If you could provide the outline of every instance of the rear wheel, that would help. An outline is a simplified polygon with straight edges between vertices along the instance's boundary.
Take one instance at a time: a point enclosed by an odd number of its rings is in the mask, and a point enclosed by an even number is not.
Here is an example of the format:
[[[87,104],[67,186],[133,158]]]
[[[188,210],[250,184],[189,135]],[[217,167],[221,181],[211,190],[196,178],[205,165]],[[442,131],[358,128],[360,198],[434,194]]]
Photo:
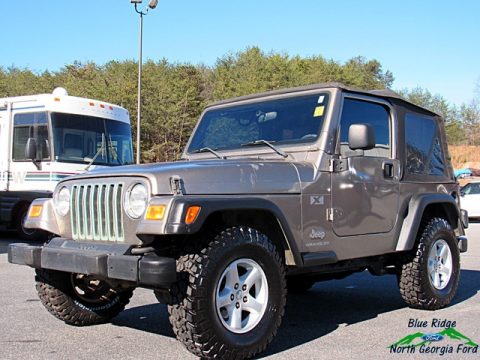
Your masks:
[[[47,270],[36,270],[36,288],[40,299],[42,303],[51,314],[68,324],[79,326],[85,326],[107,322],[120,313],[128,303],[133,293],[133,289],[115,289],[109,286],[106,282],[89,275],[77,274]]]
[[[440,218],[433,218],[426,225],[419,239],[415,254],[412,254],[409,260],[403,264],[399,272],[399,284],[401,295],[405,301],[410,307],[431,310],[438,309],[447,306],[452,300],[455,295],[458,286],[460,275],[460,256],[457,242],[453,232],[448,222]]]
[[[169,306],[170,321],[177,338],[194,354],[200,357],[210,359],[216,358],[240,359],[249,358],[263,351],[271,341],[276,333],[283,317],[286,298],[285,279],[285,271],[281,257],[276,248],[266,236],[251,228],[241,226],[226,229],[205,242],[205,246],[194,253],[182,255],[177,262],[177,269],[180,279],[172,290],[173,304]]]

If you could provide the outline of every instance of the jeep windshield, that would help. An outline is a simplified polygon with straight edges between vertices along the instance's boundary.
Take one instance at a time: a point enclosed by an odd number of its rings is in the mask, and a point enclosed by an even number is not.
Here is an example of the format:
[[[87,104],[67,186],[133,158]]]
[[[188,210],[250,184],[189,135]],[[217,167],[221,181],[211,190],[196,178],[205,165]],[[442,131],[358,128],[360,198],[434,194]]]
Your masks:
[[[87,165],[102,165],[107,166],[124,165],[133,163],[133,153],[130,124],[118,121],[96,117],[72,114],[58,113],[51,113],[52,128],[54,148],[54,160],[60,162],[64,162],[83,163]]]
[[[272,143],[277,147],[283,144],[308,143],[316,141],[322,128],[329,97],[327,93],[293,97],[273,100],[252,102],[242,105],[233,105],[206,111],[201,120],[192,138],[187,153],[201,152],[201,149],[223,150],[234,149],[251,144]]]

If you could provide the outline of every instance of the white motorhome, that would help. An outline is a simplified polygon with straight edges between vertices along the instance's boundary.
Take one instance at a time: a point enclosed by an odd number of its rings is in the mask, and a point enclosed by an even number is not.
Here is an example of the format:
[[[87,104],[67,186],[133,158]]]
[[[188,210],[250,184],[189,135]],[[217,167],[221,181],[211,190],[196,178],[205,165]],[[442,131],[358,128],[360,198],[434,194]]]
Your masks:
[[[37,198],[50,197],[57,182],[69,176],[90,170],[96,167],[123,165],[133,163],[133,151],[129,115],[127,110],[119,106],[100,101],[69,96],[64,88],[57,88],[50,94],[0,98],[0,229],[15,228],[21,236],[29,240],[39,239],[44,234],[23,227],[24,218],[31,202]]]

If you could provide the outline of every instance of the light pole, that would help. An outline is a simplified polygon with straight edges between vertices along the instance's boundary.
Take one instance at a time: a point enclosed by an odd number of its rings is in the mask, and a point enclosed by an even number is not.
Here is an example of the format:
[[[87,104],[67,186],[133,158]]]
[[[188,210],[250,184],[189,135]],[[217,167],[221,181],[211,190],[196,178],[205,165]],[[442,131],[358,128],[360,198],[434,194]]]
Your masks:
[[[138,10],[138,4],[142,4],[142,0],[130,0],[131,3],[134,4],[135,11],[140,15],[140,23],[139,46],[139,52],[138,75],[138,88],[137,99],[137,135],[136,158],[136,163],[140,165],[140,158],[141,126],[141,87],[142,65],[142,57],[143,35],[143,16],[148,14],[149,9],[155,9],[158,3],[158,0],[151,0],[147,7],[142,11]]]

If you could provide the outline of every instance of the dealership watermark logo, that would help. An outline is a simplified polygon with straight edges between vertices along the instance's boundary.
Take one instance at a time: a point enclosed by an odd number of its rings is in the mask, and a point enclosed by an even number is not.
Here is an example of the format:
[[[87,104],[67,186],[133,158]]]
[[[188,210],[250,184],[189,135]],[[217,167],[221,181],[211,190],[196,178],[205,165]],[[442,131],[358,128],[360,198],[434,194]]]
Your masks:
[[[408,328],[418,328],[425,329],[425,331],[417,331],[405,336],[392,344],[388,347],[390,354],[434,354],[442,356],[448,354],[478,354],[478,343],[456,329],[456,321],[452,321],[445,319],[434,319],[430,321],[414,319],[409,319],[408,324]]]

